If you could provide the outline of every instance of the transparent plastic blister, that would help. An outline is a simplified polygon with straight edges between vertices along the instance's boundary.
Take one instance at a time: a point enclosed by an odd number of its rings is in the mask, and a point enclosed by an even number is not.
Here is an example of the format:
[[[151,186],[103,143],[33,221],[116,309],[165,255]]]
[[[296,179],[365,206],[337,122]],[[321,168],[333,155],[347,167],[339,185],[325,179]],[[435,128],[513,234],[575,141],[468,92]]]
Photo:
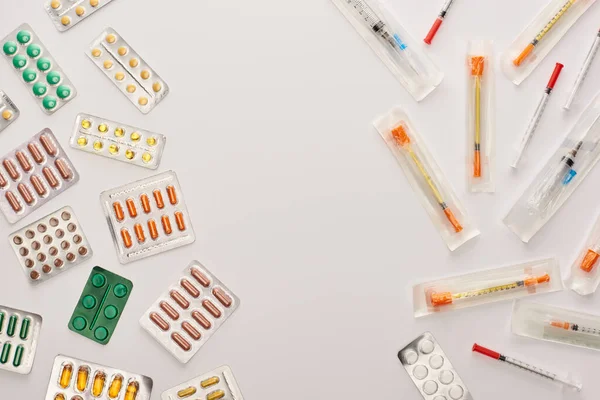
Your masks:
[[[574,105],[578,104],[577,100],[579,91],[583,85],[585,79],[592,65],[600,47],[600,29],[596,34],[593,41],[591,46],[581,67],[576,79],[574,83],[566,103],[563,107],[565,110],[569,110]]]
[[[503,221],[507,227],[511,230],[524,242],[528,242],[550,219],[560,208],[585,178],[600,158],[600,147],[598,143],[600,139],[600,95],[597,95],[581,116],[559,148],[542,169],[525,192],[517,201]]]
[[[19,110],[14,103],[4,92],[0,90],[0,133],[4,130],[18,118],[20,114]]]
[[[506,77],[517,85],[527,78],[572,26],[596,0],[551,0],[533,20],[516,38],[501,57],[501,67]]]
[[[517,335],[542,340],[560,343],[592,349],[600,350],[600,316],[537,303],[519,300],[514,303],[512,314],[512,332]]]
[[[50,18],[58,31],[63,32],[74,26],[106,5],[112,2],[114,0],[47,0],[44,7]]]
[[[42,317],[38,314],[25,311],[0,305],[0,370],[4,370],[21,374],[30,374],[33,365],[42,324]]]
[[[242,394],[231,369],[229,366],[222,366],[211,371],[163,392],[161,396],[161,400],[179,400],[183,399],[190,400],[243,400]]]
[[[438,312],[445,312],[505,300],[518,298],[535,294],[559,291],[563,289],[558,262],[553,258],[546,258],[493,269],[485,270],[462,275],[418,284],[413,287],[413,305],[415,317],[420,317]]]
[[[495,160],[495,123],[494,100],[495,95],[494,80],[494,68],[492,54],[492,41],[477,40],[469,42],[467,56],[467,162],[467,169],[468,187],[471,192],[495,192],[494,178]]]
[[[568,287],[580,295],[588,295],[595,292],[600,282],[600,268],[599,264],[600,252],[600,216],[599,216],[583,247],[571,267],[571,272],[569,277],[565,282]]]
[[[421,44],[417,43],[399,23],[394,15],[386,4],[386,0],[331,0],[388,68],[396,78],[417,101],[422,100],[438,86],[443,78],[443,74],[425,53]]]
[[[401,108],[397,107],[377,119],[372,123],[388,146],[402,168],[411,186],[418,196],[420,200],[449,249],[454,250],[469,240],[479,235],[479,231],[471,220],[442,172],[425,146],[420,136],[411,123],[406,113]]]

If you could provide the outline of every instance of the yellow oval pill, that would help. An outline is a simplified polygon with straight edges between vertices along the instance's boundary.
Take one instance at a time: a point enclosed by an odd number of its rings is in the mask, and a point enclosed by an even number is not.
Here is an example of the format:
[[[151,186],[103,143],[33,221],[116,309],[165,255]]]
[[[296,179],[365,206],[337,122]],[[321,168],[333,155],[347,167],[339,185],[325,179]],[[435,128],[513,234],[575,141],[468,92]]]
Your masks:
[[[117,154],[119,151],[119,147],[115,144],[111,144],[109,147],[109,152],[112,154]]]
[[[123,56],[127,54],[128,50],[126,47],[122,46],[118,48],[118,54],[122,56]]]
[[[114,133],[116,137],[123,137],[124,135],[124,129],[120,127],[116,128]]]
[[[140,97],[138,100],[138,104],[144,106],[148,104],[148,99],[145,97]]]
[[[154,137],[149,137],[148,139],[147,137],[146,143],[150,146],[155,146],[157,142],[156,138]]]
[[[105,69],[109,69],[112,68],[113,64],[114,63],[110,60],[105,60],[103,64],[103,65]]]
[[[89,120],[85,119],[83,121],[82,119],[81,126],[85,129],[89,129],[91,125],[91,122]]]
[[[134,158],[135,154],[135,152],[129,149],[127,150],[126,150],[125,154],[126,158],[130,160]]]
[[[137,67],[139,63],[137,59],[136,58],[132,58],[131,60],[130,58],[129,65],[132,67]]]
[[[103,133],[104,133],[108,131],[108,126],[105,124],[100,124],[98,127],[98,131],[102,132]]]
[[[61,24],[65,26],[69,25],[71,21],[70,19],[71,18],[67,16],[63,16],[61,19]]]
[[[127,92],[132,93],[134,93],[136,90],[136,86],[132,84],[128,84],[126,88]]]
[[[111,44],[115,42],[116,40],[116,36],[113,34],[108,34],[105,39],[106,41],[107,42]]]
[[[9,110],[4,110],[2,113],[2,118],[5,120],[9,120],[11,119],[13,115],[11,111]]]
[[[185,398],[190,396],[196,393],[196,388],[192,386],[189,387],[181,390],[177,392],[177,396],[180,398]]]
[[[152,157],[150,153],[145,152],[142,156],[142,160],[146,163],[149,163],[152,159]]]
[[[87,138],[83,137],[79,137],[77,141],[78,145],[82,147],[86,146],[88,142]]]
[[[100,49],[96,48],[94,48],[91,53],[93,57],[99,57],[102,53]]]
[[[160,82],[155,82],[152,86],[152,87],[154,91],[155,92],[159,92],[162,88],[162,84],[161,86]]]
[[[99,1],[97,0],[90,0],[89,2],[92,7],[96,7],[98,5]]]
[[[75,10],[76,15],[81,17],[82,16],[83,16],[85,12],[85,8],[81,6],[77,6]]]
[[[61,4],[62,3],[58,0],[52,0],[51,3],[51,7],[52,9],[56,9],[60,8]]]
[[[141,137],[141,136],[138,132],[134,132],[130,135],[130,139],[135,142],[139,141]]]
[[[150,72],[147,70],[143,70],[142,72],[141,70],[140,77],[145,80],[149,78],[150,76]]]
[[[98,151],[102,150],[103,146],[102,142],[98,141],[95,141],[93,145],[93,148],[97,151]]]
[[[115,75],[115,79],[119,81],[122,81],[124,78],[125,77],[123,72],[117,72]]]

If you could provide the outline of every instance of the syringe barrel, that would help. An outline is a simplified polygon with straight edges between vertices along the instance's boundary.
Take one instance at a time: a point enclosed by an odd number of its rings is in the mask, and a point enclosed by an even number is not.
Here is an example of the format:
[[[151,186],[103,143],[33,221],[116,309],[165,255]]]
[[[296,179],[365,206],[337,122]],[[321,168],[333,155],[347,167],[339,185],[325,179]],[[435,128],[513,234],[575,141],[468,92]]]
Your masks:
[[[566,385],[570,387],[579,391],[582,387],[581,383],[577,381],[570,379],[567,377],[561,377],[551,372],[516,359],[506,356],[501,356],[500,361],[504,357],[504,361],[512,365],[525,370],[533,373],[544,378],[551,380],[558,383]]]
[[[455,0],[446,0],[446,1],[443,5],[441,11],[439,15],[442,18],[444,18],[446,13],[447,13],[454,1]]]
[[[521,140],[518,146],[517,150],[517,154],[511,166],[516,169],[524,153],[530,142],[530,141],[538,126],[549,99],[550,94],[547,89],[539,102],[534,114],[531,119],[526,131]]]
[[[589,51],[583,64],[577,77],[571,92],[566,103],[563,108],[567,110],[570,108],[580,89],[588,73],[592,63],[600,47],[600,31],[599,31],[594,41],[592,46]]]

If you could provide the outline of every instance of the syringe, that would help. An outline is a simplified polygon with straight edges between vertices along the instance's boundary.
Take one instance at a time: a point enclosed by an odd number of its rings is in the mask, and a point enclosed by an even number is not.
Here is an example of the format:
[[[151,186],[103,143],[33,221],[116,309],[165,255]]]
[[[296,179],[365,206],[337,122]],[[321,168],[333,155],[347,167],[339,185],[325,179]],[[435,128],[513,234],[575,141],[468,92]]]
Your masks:
[[[563,321],[551,320],[546,323],[553,327],[566,330],[568,331],[572,331],[594,336],[596,338],[600,338],[600,329],[591,328],[583,326],[574,323]]]
[[[572,90],[566,103],[563,108],[567,111],[571,106],[586,77],[592,63],[600,47],[600,32],[599,30],[592,45],[589,51],[578,75],[575,82]]]
[[[475,343],[472,348],[472,351],[479,353],[514,366],[527,371],[531,372],[536,375],[567,386],[578,391],[582,390],[582,385],[581,383],[568,378],[560,377],[553,373],[538,367],[526,363],[504,355],[479,345]]]
[[[482,296],[495,294],[501,292],[509,291],[531,287],[551,281],[548,273],[537,277],[528,275],[524,278],[506,283],[496,284],[489,287],[454,293],[450,292],[431,292],[430,297],[431,303],[434,307],[451,304],[457,301],[463,301],[468,300]]]
[[[446,0],[438,16],[432,25],[427,35],[424,40],[426,44],[430,45],[432,41],[440,27],[444,19],[454,0]]]

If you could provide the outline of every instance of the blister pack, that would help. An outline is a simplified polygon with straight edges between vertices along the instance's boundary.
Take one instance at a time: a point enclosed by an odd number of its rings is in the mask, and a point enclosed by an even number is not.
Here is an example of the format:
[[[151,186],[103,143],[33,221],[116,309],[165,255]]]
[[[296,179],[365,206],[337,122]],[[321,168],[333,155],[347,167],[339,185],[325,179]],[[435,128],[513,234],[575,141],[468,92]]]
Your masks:
[[[83,262],[91,257],[93,253],[92,249],[71,207],[66,206],[13,233],[9,237],[9,241],[19,261],[24,272],[31,283],[39,283],[49,279]]]
[[[90,400],[94,399],[101,400],[150,400],[153,384],[152,379],[146,376],[102,365],[68,356],[58,355],[54,361],[45,400]]]
[[[4,91],[0,91],[0,132],[7,128],[10,124],[16,120],[20,114],[19,110],[9,97],[8,97]]]
[[[195,239],[195,235],[176,174],[172,171],[163,173],[110,190],[102,192],[101,201],[118,255],[119,261],[124,264],[170,250],[185,245],[193,243]],[[175,222],[173,227],[171,221]]]
[[[462,380],[437,341],[430,332],[425,332],[418,337],[398,352],[398,357],[410,377],[422,396],[426,400],[439,400],[443,399],[452,400],[472,400],[472,395]]]
[[[79,175],[50,129],[46,128],[18,147],[1,158],[0,179],[0,208],[5,216],[9,223],[15,223],[31,213],[38,208],[69,188],[79,180]]]
[[[21,80],[27,87],[32,95],[37,101],[42,110],[47,114],[52,114],[74,98],[77,93],[71,82],[32,29],[29,24],[22,24],[2,40],[3,54]]]
[[[140,324],[147,331],[173,355],[181,362],[187,363],[236,310],[241,300],[198,261],[192,261],[183,272],[181,277],[147,310],[140,320]]]
[[[145,114],[151,111],[169,92],[169,87],[160,77],[131,47],[113,28],[106,28],[98,38],[91,43],[87,55],[138,109]]]
[[[184,399],[205,400],[244,400],[230,366],[222,366],[221,367],[176,386],[163,392],[161,396],[161,400],[180,400]]]
[[[155,170],[159,165],[166,142],[165,135],[152,132],[87,114],[81,113],[77,116],[72,136],[70,140],[70,146],[83,151],[135,165]]]
[[[42,323],[42,317],[37,314],[24,311],[0,305],[0,343],[1,347],[0,358],[0,370],[5,370],[22,374],[29,374],[32,368],[36,352],[37,345]]]
[[[58,31],[66,31],[91,15],[106,5],[112,2],[114,0],[47,0],[45,4],[45,8],[48,14]]]

